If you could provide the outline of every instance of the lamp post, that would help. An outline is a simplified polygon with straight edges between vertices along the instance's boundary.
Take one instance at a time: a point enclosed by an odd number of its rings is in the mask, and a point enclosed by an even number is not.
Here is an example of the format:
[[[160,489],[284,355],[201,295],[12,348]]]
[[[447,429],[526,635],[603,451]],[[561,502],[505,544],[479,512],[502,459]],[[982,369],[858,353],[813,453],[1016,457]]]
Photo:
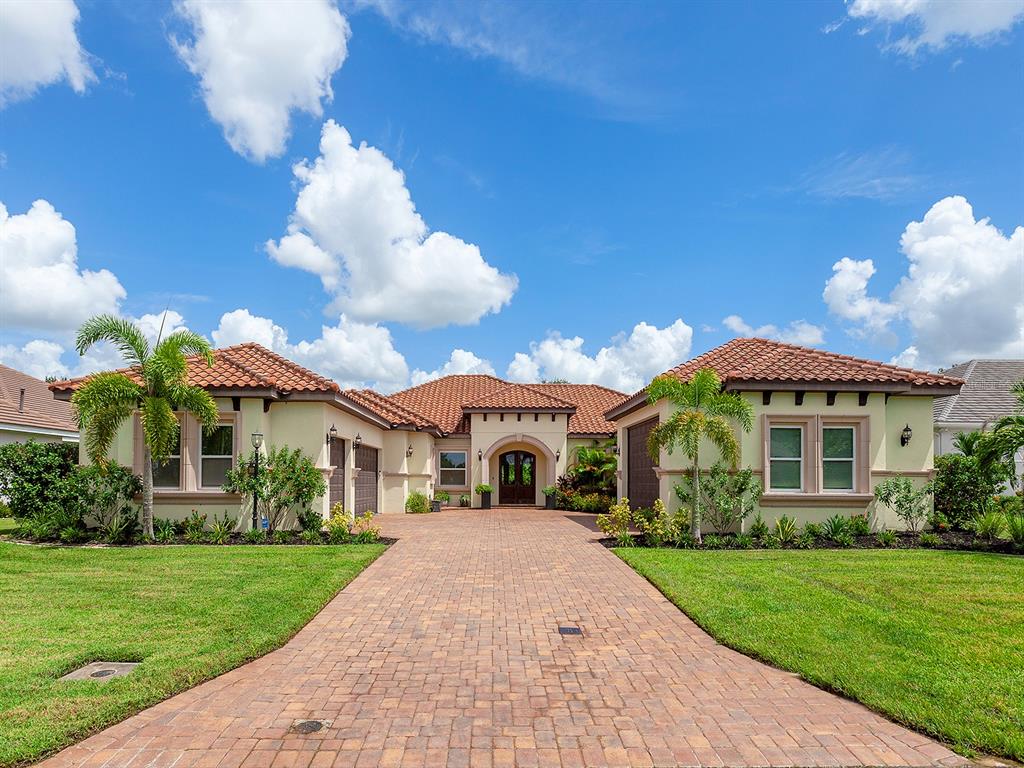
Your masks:
[[[254,454],[253,481],[254,479],[253,493],[252,529],[257,530],[259,525],[258,514],[258,504],[259,488],[258,484],[259,456],[263,441],[263,434],[260,432],[254,432],[251,436],[251,442],[254,449]]]

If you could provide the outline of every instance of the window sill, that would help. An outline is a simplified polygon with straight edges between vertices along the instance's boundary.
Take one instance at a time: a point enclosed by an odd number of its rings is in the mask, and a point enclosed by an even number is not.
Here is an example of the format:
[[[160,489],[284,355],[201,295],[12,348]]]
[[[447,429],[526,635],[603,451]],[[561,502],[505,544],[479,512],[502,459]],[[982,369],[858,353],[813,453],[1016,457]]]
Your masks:
[[[153,497],[155,504],[161,504],[199,502],[234,503],[240,503],[243,497],[238,494],[230,494],[220,490],[212,489],[187,490],[171,489],[154,489]],[[136,496],[136,501],[141,501],[141,494]]]
[[[791,506],[796,507],[805,506],[835,506],[864,507],[874,499],[873,494],[867,493],[845,492],[807,493],[775,492],[766,492],[761,496],[760,505],[765,507],[778,506]]]

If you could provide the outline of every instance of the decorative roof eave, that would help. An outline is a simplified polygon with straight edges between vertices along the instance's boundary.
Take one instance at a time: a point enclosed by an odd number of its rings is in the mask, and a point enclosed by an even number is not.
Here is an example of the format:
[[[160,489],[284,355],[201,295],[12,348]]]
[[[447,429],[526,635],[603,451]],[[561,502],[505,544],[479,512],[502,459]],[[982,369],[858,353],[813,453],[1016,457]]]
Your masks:
[[[463,411],[467,413],[556,413],[573,414],[577,411],[576,407],[526,407],[512,406],[494,407],[464,406]]]
[[[568,437],[579,439],[607,439],[615,436],[616,431],[603,432],[573,432],[571,431],[567,433]]]

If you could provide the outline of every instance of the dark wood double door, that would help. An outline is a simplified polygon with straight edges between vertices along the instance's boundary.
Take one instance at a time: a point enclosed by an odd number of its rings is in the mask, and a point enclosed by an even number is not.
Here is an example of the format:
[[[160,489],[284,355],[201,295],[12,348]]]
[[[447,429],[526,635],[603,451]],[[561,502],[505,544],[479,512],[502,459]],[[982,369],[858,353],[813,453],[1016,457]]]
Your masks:
[[[498,503],[502,505],[531,504],[536,504],[536,481],[537,467],[536,456],[530,452],[518,450],[505,452],[499,456],[498,465],[499,476],[498,491]]]

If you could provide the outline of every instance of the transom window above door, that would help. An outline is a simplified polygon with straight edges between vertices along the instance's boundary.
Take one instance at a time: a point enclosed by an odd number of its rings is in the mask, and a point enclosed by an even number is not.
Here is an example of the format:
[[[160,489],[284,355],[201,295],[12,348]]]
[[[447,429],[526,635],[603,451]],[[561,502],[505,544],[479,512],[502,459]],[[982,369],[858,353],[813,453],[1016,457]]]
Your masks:
[[[446,486],[466,487],[467,483],[467,451],[439,451],[439,485]]]

